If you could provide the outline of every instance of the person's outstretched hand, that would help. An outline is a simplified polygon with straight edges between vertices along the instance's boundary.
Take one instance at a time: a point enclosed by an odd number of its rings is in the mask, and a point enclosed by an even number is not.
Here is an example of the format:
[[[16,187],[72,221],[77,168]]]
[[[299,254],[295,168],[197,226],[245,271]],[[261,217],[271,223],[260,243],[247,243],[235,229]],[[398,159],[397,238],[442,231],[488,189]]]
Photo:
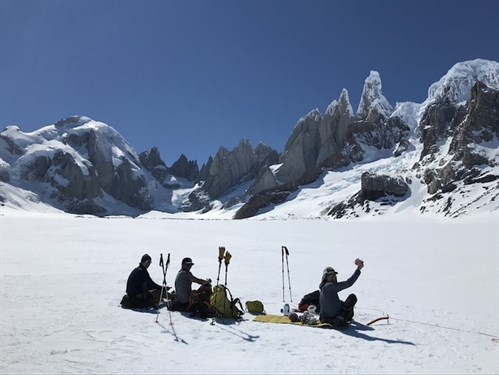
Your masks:
[[[354,262],[355,264],[356,266],[357,264],[357,269],[360,270],[364,267],[364,262],[360,258],[356,258]]]

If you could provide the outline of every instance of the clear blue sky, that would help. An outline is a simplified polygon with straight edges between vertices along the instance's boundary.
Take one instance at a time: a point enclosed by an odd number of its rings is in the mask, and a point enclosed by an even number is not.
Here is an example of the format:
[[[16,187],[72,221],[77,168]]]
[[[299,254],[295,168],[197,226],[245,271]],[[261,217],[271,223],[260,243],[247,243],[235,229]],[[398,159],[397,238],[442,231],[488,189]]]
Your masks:
[[[364,81],[371,70],[379,70],[383,84],[383,92],[392,105],[402,101],[422,102],[426,98],[429,85],[439,79],[457,62],[479,58],[499,61],[499,0],[363,1],[286,1],[202,0],[192,1],[128,0],[46,1],[0,0],[0,128],[14,124],[28,132],[75,114],[84,115],[111,125],[123,135],[139,153],[156,145],[169,166],[183,153],[201,165],[223,145],[231,151],[242,139],[249,139],[253,145],[263,142],[281,151],[298,119],[317,107],[323,113],[331,101],[338,98],[343,88],[348,89],[353,107],[357,109]]]

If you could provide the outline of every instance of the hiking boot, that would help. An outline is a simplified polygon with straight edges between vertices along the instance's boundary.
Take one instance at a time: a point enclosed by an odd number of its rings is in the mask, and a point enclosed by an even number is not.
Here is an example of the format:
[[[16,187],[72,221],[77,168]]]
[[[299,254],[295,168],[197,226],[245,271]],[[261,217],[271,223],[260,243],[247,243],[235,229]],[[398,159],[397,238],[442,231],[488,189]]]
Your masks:
[[[289,315],[289,318],[291,322],[300,322],[301,320],[297,313],[293,313]]]
[[[342,326],[346,324],[344,317],[340,315],[334,317],[332,322],[333,326]]]
[[[209,319],[208,318],[208,314],[206,313],[200,313],[200,319],[205,320]]]

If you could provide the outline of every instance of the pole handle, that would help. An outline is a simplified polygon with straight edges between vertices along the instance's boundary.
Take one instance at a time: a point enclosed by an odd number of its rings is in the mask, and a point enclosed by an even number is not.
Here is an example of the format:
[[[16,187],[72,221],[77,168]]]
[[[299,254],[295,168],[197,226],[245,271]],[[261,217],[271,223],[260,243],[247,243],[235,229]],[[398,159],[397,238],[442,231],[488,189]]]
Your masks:
[[[289,252],[286,246],[282,246],[283,254],[285,253],[287,257],[288,255],[289,257]]]
[[[225,264],[227,267],[230,263],[230,261],[232,256],[228,250],[225,254],[224,259]]]
[[[219,257],[218,255],[219,262],[221,262],[223,258],[224,260],[225,252],[226,250],[224,246],[219,246]]]

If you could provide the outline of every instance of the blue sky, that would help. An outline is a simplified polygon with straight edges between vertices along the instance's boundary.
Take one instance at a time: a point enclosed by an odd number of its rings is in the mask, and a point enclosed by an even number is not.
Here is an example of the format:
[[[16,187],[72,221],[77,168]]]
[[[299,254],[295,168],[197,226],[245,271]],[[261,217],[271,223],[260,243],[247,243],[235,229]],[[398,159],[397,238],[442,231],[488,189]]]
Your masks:
[[[392,105],[404,101],[422,102],[426,98],[429,85],[438,80],[457,62],[481,58],[499,61],[499,0],[379,1],[279,1],[210,0],[202,1],[119,0],[58,1],[0,0],[0,128],[14,124],[28,132],[75,114],[84,115],[111,125],[123,135],[139,153],[156,145],[169,166],[183,153],[201,165],[222,146],[232,150],[243,137],[255,145],[262,141],[281,152],[298,119],[317,107],[323,113],[331,101],[338,98],[343,88],[348,89],[353,108],[357,109],[364,81],[372,69],[381,74],[384,94]]]

